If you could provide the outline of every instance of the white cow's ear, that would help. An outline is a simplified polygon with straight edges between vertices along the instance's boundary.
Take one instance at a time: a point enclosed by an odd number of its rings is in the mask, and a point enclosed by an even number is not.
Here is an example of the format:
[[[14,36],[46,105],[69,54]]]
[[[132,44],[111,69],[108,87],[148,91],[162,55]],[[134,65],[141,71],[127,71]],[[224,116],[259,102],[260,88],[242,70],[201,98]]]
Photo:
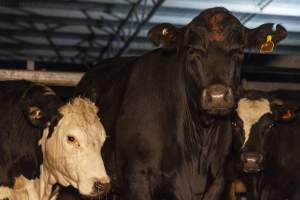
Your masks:
[[[33,126],[39,127],[43,127],[45,125],[45,121],[43,112],[39,107],[35,106],[29,106],[25,108],[24,111],[25,116]]]

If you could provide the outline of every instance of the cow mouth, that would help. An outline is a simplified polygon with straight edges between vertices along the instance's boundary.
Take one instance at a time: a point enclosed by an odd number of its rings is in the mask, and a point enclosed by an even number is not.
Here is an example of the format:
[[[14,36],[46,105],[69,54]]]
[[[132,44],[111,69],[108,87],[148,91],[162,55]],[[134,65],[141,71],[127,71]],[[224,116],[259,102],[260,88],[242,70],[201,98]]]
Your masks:
[[[243,168],[243,172],[249,174],[258,173],[262,171],[262,169],[259,165],[255,164],[244,164]]]
[[[253,153],[245,153],[241,155],[241,157],[243,165],[243,172],[248,173],[258,173],[262,171],[263,169],[262,165],[263,157],[261,154]]]

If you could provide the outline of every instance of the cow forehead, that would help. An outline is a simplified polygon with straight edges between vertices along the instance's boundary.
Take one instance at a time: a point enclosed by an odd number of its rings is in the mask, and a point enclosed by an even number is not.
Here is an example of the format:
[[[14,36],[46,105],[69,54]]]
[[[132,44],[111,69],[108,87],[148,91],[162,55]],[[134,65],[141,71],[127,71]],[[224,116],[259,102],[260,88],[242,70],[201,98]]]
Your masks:
[[[219,7],[220,8],[216,8],[208,9],[195,18],[194,19],[194,20],[189,24],[193,26],[204,27],[208,32],[208,37],[209,41],[215,41],[220,42],[226,40],[226,39],[228,35],[227,33],[232,31],[231,30],[233,26],[236,30],[240,29],[241,30],[244,28],[237,18],[233,15],[227,10]],[[238,32],[242,33],[241,31],[236,31],[234,32]]]
[[[267,99],[263,98],[255,100],[251,100],[246,98],[242,98],[238,103],[238,106],[236,110],[239,117],[243,122],[243,127],[245,134],[245,139],[244,144],[246,143],[249,138],[250,132],[253,125],[258,122],[261,117],[265,114],[268,113],[272,113],[270,105],[270,103]]]
[[[87,135],[87,137],[94,137],[98,138],[103,142],[106,136],[105,133],[104,129],[97,114],[98,110],[94,103],[93,104],[90,100],[83,98],[77,97],[69,103],[63,106],[59,109],[59,111],[63,116],[62,120],[61,118],[60,128],[68,129],[73,130],[83,130],[80,132],[85,132]]]

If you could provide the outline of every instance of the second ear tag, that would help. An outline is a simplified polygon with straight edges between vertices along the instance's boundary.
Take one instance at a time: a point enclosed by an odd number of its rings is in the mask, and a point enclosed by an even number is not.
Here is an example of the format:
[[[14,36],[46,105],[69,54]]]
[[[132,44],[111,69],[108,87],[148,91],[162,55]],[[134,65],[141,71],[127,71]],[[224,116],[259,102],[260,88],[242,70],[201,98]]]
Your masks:
[[[260,53],[265,53],[272,52],[274,47],[274,42],[272,40],[272,35],[267,35],[266,41],[261,45],[260,49]]]
[[[295,115],[294,112],[289,109],[290,110],[285,111],[287,112],[285,113],[281,116],[282,120],[283,120],[287,121],[292,119]]]

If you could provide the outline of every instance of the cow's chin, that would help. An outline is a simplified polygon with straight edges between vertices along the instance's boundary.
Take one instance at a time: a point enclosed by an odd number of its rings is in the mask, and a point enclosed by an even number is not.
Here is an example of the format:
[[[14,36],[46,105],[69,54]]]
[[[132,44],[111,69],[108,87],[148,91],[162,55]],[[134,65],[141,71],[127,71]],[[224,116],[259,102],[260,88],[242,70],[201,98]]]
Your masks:
[[[93,184],[92,182],[79,182],[78,185],[78,190],[81,195],[87,197],[95,197],[98,195],[94,193]]]
[[[212,108],[204,110],[206,114],[207,113],[208,115],[215,116],[224,116],[228,115],[232,112],[233,108]]]
[[[243,164],[243,172],[247,174],[252,174],[261,173],[259,172],[263,171],[263,166],[261,164],[254,162],[250,162],[252,161],[244,163]]]

